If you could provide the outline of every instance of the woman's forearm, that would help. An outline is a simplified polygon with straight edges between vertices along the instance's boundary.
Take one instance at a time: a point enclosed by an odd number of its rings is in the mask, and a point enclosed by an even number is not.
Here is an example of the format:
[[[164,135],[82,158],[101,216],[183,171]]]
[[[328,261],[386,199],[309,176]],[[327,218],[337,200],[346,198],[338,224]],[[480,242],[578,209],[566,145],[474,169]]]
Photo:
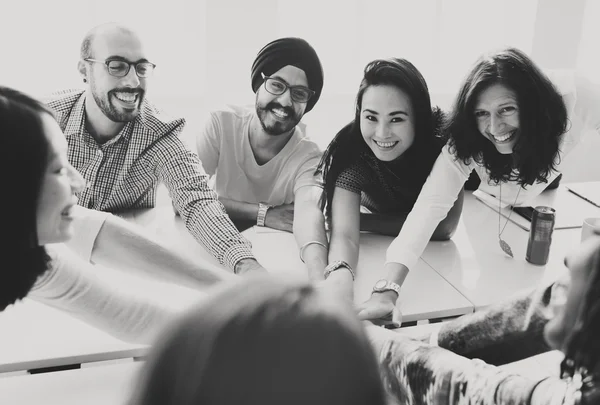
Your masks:
[[[148,275],[167,281],[193,288],[204,288],[235,277],[225,269],[206,260],[191,259],[188,255],[154,239],[149,237],[136,225],[114,216],[110,216],[105,221],[96,239],[92,253],[91,262],[120,270],[131,271],[141,274]]]

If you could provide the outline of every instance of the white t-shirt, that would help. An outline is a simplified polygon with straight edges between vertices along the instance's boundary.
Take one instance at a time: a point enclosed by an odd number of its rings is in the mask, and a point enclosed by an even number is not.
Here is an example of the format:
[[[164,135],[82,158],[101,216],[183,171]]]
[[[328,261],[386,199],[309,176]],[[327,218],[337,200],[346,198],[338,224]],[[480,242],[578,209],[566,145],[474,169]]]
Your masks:
[[[255,203],[261,202],[276,205],[292,203],[297,190],[305,186],[321,186],[320,177],[313,175],[322,155],[318,146],[305,135],[305,124],[297,125],[293,135],[282,150],[267,163],[260,165],[256,162],[249,141],[249,125],[254,112],[251,108],[229,106],[226,108],[211,112],[204,127],[196,139],[198,155],[206,172],[212,176],[215,190],[219,196],[242,202]]]
[[[427,180],[413,208],[398,235],[387,249],[386,262],[402,263],[410,269],[414,267],[427,244],[433,232],[441,220],[445,218],[472,170],[476,170],[481,180],[479,189],[497,197],[499,196],[499,185],[491,183],[486,169],[474,162],[469,165],[455,158],[446,145],[437,159]],[[588,81],[571,73],[554,72],[548,75],[563,97],[567,110],[569,119],[568,130],[562,137],[559,148],[560,160],[556,171],[552,172],[548,179],[548,183],[535,183],[523,189],[515,182],[502,182],[502,202],[513,205],[520,188],[517,204],[521,205],[540,194],[560,173],[560,162],[580,141],[586,132],[600,133],[600,86],[594,85]]]

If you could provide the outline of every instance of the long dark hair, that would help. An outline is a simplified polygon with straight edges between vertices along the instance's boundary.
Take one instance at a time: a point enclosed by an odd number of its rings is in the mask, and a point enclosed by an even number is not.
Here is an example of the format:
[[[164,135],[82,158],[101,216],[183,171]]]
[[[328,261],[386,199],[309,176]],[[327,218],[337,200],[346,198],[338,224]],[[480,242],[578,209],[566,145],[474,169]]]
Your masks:
[[[590,376],[588,381],[584,380],[582,391],[584,401],[580,404],[598,404],[600,400],[600,376],[591,374],[600,372],[600,335],[599,331],[600,319],[600,245],[598,245],[591,261],[591,267],[583,302],[579,309],[574,327],[566,341],[565,357],[561,364],[561,376],[566,377],[571,377],[577,372],[584,371],[590,373],[582,377]]]
[[[522,185],[532,184],[536,181],[547,182],[548,177],[557,164],[560,138],[567,130],[568,122],[567,110],[561,95],[548,78],[526,54],[516,48],[509,48],[480,58],[466,78],[457,96],[447,127],[451,151],[466,164],[470,164],[472,160],[486,168],[493,182],[514,181]],[[519,128],[520,135],[513,151],[518,154],[518,167],[513,167],[513,157],[499,153],[492,143],[479,132],[474,114],[475,103],[482,91],[495,84],[504,85],[516,93],[520,119]]]
[[[233,405],[242,404],[281,405],[381,405],[385,404],[383,388],[375,355],[362,326],[351,310],[305,281],[263,275],[245,278],[217,289],[171,328],[154,347],[132,403],[138,405]]]
[[[8,194],[0,200],[0,212],[4,213],[2,228],[2,256],[5,263],[0,270],[0,310],[4,310],[9,305],[26,296],[38,277],[47,270],[50,260],[43,246],[38,246],[37,233],[37,206],[49,156],[49,146],[44,130],[41,114],[46,113],[52,115],[46,107],[36,100],[16,90],[0,86],[0,148],[3,152],[3,156],[0,160],[0,172],[4,174],[3,187]]]
[[[317,169],[317,173],[322,173],[326,189],[321,198],[321,208],[326,210],[329,215],[337,177],[346,169],[356,163],[361,156],[365,154],[376,159],[374,154],[365,142],[360,131],[360,112],[362,108],[362,99],[365,92],[370,86],[385,85],[394,86],[407,94],[411,101],[415,117],[415,139],[410,148],[401,157],[410,161],[415,173],[423,174],[423,184],[434,162],[440,151],[442,142],[437,138],[435,130],[442,118],[442,113],[438,108],[432,110],[430,97],[427,85],[425,80],[417,68],[407,60],[399,58],[373,60],[365,68],[363,77],[356,98],[354,120],[340,130],[329,145],[324,154]]]

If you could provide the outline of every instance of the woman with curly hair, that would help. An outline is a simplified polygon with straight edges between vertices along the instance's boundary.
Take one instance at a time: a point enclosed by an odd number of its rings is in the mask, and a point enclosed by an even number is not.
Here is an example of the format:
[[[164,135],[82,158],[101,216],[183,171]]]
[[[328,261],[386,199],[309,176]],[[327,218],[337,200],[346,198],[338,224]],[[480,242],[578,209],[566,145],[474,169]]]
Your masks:
[[[323,173],[325,189],[321,202],[330,222],[331,236],[325,284],[347,296],[352,294],[352,280],[358,260],[360,230],[396,236],[412,208],[427,177],[446,140],[442,137],[443,115],[439,108],[432,109],[427,84],[415,66],[405,59],[393,58],[375,60],[366,65],[356,99],[354,120],[339,131],[325,152],[318,169]],[[433,240],[448,240],[455,231],[460,215],[462,200],[462,193],[450,215],[438,222],[436,230],[432,236]],[[385,285],[376,295],[398,294],[392,287]],[[350,271],[334,271],[342,268]]]
[[[471,172],[475,171],[481,180],[479,189],[510,205],[523,205],[539,194],[560,176],[559,165],[566,154],[571,151],[585,131],[600,131],[600,88],[580,77],[555,75],[551,79],[542,72],[527,55],[518,49],[510,48],[482,57],[475,65],[461,86],[446,128],[448,142],[435,162],[432,171],[400,233],[387,250],[386,265],[388,280],[401,285],[410,269],[415,265],[440,220],[446,216]],[[390,296],[391,300],[382,304],[380,299],[370,299],[360,315],[364,319],[377,319],[388,316],[398,297]],[[497,232],[501,249],[512,256],[510,248]]]

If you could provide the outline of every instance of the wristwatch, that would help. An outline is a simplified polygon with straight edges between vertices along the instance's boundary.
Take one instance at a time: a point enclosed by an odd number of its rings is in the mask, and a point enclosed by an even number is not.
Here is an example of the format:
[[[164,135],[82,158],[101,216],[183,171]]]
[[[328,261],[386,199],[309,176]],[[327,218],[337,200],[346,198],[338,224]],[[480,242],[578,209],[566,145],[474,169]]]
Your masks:
[[[401,286],[396,283],[389,281],[385,279],[379,279],[375,284],[372,291],[375,292],[379,292],[392,291],[396,292],[399,296]]]
[[[344,261],[339,260],[331,263],[327,265],[324,271],[324,279],[327,279],[332,272],[340,269],[341,268],[346,268],[351,274],[353,280],[355,279],[355,275],[353,270],[349,264]]]
[[[263,227],[265,226],[265,222],[267,211],[268,209],[273,207],[272,205],[261,203],[259,203],[259,207],[257,215],[257,226]]]

